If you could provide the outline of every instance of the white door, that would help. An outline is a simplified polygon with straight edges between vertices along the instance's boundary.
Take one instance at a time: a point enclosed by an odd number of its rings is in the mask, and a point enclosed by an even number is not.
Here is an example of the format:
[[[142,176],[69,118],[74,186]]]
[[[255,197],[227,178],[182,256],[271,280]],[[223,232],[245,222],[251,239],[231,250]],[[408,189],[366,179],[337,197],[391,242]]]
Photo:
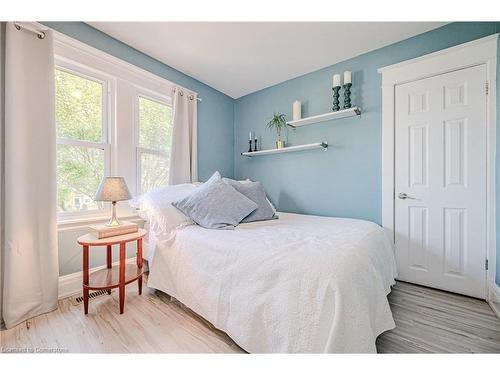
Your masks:
[[[480,298],[485,298],[486,267],[486,191],[487,129],[486,116],[487,106],[485,85],[486,81],[486,65],[480,65],[396,86],[395,98],[395,241],[399,280],[411,282]]]

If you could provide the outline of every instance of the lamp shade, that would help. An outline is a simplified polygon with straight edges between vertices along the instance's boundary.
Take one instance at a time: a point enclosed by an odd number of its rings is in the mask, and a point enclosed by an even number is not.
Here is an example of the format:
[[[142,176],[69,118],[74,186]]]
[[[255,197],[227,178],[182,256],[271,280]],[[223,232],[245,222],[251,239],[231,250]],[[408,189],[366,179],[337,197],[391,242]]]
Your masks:
[[[119,201],[131,199],[130,193],[123,177],[104,177],[101,181],[97,191],[94,198],[95,201]]]

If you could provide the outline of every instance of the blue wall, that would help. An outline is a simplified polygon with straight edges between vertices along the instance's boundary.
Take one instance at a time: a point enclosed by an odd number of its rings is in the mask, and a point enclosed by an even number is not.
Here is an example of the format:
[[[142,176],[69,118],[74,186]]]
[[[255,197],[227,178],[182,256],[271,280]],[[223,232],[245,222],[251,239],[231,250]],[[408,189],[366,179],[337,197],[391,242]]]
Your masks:
[[[249,178],[262,181],[271,199],[277,206],[278,210],[311,214],[360,218],[381,223],[381,77],[377,72],[378,68],[436,51],[495,33],[500,32],[500,23],[454,23],[398,43],[358,56],[354,58],[245,96],[236,100],[234,113],[235,139],[234,153],[235,178]],[[351,118],[288,131],[288,144],[292,145],[324,141],[329,142],[328,152],[315,151],[267,156],[263,158],[244,158],[239,153],[248,149],[248,131],[257,132],[263,148],[273,148],[274,135],[264,127],[273,112],[283,112],[290,120],[292,103],[296,99],[303,103],[303,117],[331,111],[331,81],[333,73],[340,73],[350,69],[353,73],[352,102],[363,109],[362,118]],[[500,159],[497,154],[497,196],[500,191]],[[497,257],[497,282],[500,286],[500,250]],[[500,199],[499,195],[497,224],[500,228]],[[498,244],[500,249],[500,235],[497,229]]]
[[[280,210],[321,215],[363,218],[381,223],[381,76],[376,72],[379,68],[492,34],[500,32],[500,23],[454,23],[409,39],[328,67],[243,97],[236,101],[214,89],[168,66],[81,22],[43,22],[48,26],[90,45],[199,93],[203,100],[199,105],[198,125],[199,129],[199,169],[200,180],[206,180],[216,169],[226,176],[255,179],[262,181],[271,199]],[[273,112],[283,112],[291,119],[291,103],[298,98],[303,104],[303,117],[330,111],[331,104],[331,75],[350,69],[353,73],[353,103],[364,109],[361,118],[352,118],[313,126],[288,132],[289,145],[321,141],[329,142],[328,152],[316,151],[269,156],[262,158],[246,159],[239,155],[248,148],[248,131],[257,132],[263,148],[273,147],[274,135],[265,128],[265,124]],[[497,284],[500,284],[500,152],[497,157],[497,244]],[[497,142],[500,151],[500,129]],[[500,91],[496,97],[500,101]],[[500,79],[500,67],[497,74]],[[500,127],[500,115],[497,121]]]
[[[203,100],[198,105],[198,153],[199,179],[203,181],[209,178],[214,171],[218,170],[225,176],[233,176],[234,167],[232,158],[233,150],[233,99],[226,95],[162,63],[117,40],[82,22],[42,22],[47,26],[116,57],[142,68],[164,78],[198,93]]]

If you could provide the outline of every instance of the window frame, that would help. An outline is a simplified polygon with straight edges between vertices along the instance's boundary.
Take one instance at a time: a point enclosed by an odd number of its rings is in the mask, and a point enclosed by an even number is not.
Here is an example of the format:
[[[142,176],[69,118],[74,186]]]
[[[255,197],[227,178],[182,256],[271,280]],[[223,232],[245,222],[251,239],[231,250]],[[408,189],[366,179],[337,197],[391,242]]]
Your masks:
[[[167,79],[160,69],[147,70],[131,63],[125,58],[119,58],[55,30],[52,30],[54,37],[54,55],[57,66],[62,62],[68,62],[72,66],[81,67],[88,72],[100,74],[110,79],[108,89],[112,93],[110,101],[109,112],[110,118],[108,131],[110,148],[110,175],[124,176],[132,196],[138,195],[137,186],[137,158],[135,133],[136,124],[134,99],[138,91],[148,97],[157,98],[161,101],[172,102],[172,90],[177,88],[189,93],[197,94],[196,92]],[[64,218],[58,217],[58,230],[66,230],[83,227],[90,224],[104,221],[109,219],[109,210],[101,213],[85,215],[76,211],[72,217]],[[126,202],[117,202],[117,214],[119,218],[131,220],[139,217],[136,210]],[[40,24],[32,23],[42,27],[47,27]]]
[[[101,102],[102,124],[101,142],[89,141],[56,136],[56,145],[63,145],[103,150],[103,176],[109,176],[112,170],[111,149],[111,125],[114,121],[113,111],[114,93],[115,82],[113,78],[106,74],[90,67],[56,55],[55,60],[54,69],[58,70],[101,84],[103,89]],[[109,211],[109,203],[104,203],[101,209],[93,209],[82,211],[70,211],[64,212],[58,211],[58,221],[64,221],[74,219],[80,219],[88,217],[103,216]]]
[[[136,190],[138,194],[143,194],[142,187],[142,178],[141,157],[143,154],[147,154],[169,158],[169,153],[164,151],[143,147],[140,144],[140,113],[139,102],[140,98],[149,100],[168,106],[173,110],[172,98],[168,96],[159,94],[153,91],[142,88],[137,88],[134,100],[134,138],[136,149]],[[173,126],[172,122],[171,126]],[[173,116],[172,121],[173,123]]]

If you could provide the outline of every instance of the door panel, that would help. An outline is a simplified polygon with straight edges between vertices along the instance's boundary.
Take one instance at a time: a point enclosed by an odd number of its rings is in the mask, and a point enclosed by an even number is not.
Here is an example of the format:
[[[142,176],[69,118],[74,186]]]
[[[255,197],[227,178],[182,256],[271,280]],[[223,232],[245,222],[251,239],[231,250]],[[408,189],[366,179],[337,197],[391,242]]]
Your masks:
[[[424,271],[428,270],[427,254],[428,240],[428,210],[424,207],[412,207],[408,207],[409,219],[409,247],[408,251],[409,255],[409,266],[414,269]]]
[[[485,89],[486,67],[481,65],[396,86],[395,171],[395,237],[399,279],[481,298],[485,298],[486,216],[486,97]]]
[[[409,140],[409,147],[410,157],[408,158],[409,186],[414,187],[423,186],[427,186],[428,176],[428,124],[418,124],[409,126],[409,132],[408,136]]]
[[[444,166],[445,170],[444,177],[444,187],[458,186],[462,187],[466,187],[466,178],[465,159],[467,124],[467,119],[464,118],[460,119],[455,119],[444,121],[444,142],[445,156]]]
[[[461,209],[445,208],[444,223],[444,266],[445,264],[444,272],[449,275],[464,276],[464,269],[463,269],[466,244],[465,242],[467,227],[466,221],[467,215],[467,209]]]

